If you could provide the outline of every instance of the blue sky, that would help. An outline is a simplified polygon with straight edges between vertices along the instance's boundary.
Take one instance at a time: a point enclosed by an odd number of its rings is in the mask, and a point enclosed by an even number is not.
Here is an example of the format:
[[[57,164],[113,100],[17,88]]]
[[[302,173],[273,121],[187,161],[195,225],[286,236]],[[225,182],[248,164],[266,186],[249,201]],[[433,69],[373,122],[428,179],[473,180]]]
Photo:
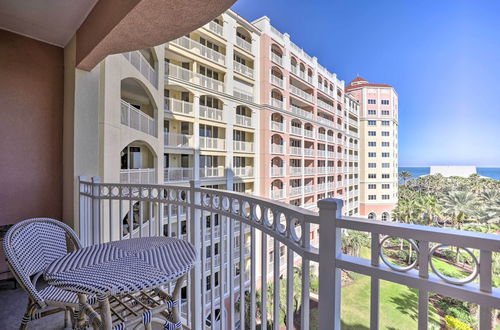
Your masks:
[[[249,21],[267,15],[275,27],[290,34],[292,40],[347,83],[358,75],[372,82],[390,84],[396,87],[399,97],[399,144],[400,166],[457,165],[500,166],[500,1],[465,0],[382,0],[378,1],[368,0],[239,0],[232,8]]]

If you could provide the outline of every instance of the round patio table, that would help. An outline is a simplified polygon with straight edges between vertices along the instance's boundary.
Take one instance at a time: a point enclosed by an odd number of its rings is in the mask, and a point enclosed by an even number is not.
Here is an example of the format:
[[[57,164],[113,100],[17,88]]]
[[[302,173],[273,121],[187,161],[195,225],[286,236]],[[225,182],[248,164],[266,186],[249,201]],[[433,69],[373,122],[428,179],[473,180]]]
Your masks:
[[[190,270],[195,261],[196,255],[194,247],[189,242],[175,238],[159,237],[149,237],[145,238],[135,238],[95,245],[83,248],[70,253],[50,264],[43,275],[49,284],[68,291],[74,292],[79,295],[81,305],[87,304],[87,296],[96,297],[99,302],[102,326],[106,329],[111,329],[112,321],[109,300],[111,296],[129,294],[148,289],[155,288],[182,277]]]

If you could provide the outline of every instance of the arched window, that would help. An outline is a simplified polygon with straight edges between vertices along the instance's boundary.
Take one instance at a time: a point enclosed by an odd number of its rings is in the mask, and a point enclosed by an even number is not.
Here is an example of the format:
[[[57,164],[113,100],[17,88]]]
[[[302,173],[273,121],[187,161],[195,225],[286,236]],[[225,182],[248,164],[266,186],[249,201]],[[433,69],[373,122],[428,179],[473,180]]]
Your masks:
[[[370,212],[368,215],[368,219],[373,220],[377,219],[376,218],[376,214],[374,212]]]
[[[388,221],[389,219],[389,213],[387,212],[383,212],[381,216],[381,220],[384,221]]]

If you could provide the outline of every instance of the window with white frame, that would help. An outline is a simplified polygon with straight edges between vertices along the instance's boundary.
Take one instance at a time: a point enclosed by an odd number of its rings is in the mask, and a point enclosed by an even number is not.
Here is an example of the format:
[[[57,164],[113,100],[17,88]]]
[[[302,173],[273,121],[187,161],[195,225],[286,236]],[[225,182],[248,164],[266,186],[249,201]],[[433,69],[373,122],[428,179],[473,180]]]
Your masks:
[[[368,163],[368,168],[376,168],[376,163]]]
[[[368,200],[376,200],[376,195],[368,195]]]
[[[368,136],[376,136],[376,131],[368,131]]]
[[[388,131],[382,131],[382,136],[386,137],[390,136],[390,132]]]
[[[385,194],[383,195],[382,196],[382,200],[389,200],[390,199],[390,195],[386,194]]]
[[[376,104],[376,100],[374,99],[368,99],[368,104]]]
[[[368,176],[369,179],[376,179],[376,174],[374,173],[369,173]]]
[[[390,147],[390,142],[386,141],[382,141],[384,142],[381,142],[382,147]]]
[[[382,155],[383,158],[387,158],[390,157],[390,153],[386,152],[383,152]]]
[[[376,184],[368,184],[368,189],[376,189]]]
[[[368,126],[376,126],[376,121],[374,120],[368,120]]]
[[[390,163],[382,163],[382,168],[390,168]]]
[[[381,113],[383,116],[388,116],[390,114],[389,110],[382,110]]]
[[[382,189],[390,189],[390,184],[382,184]]]
[[[374,152],[369,152],[368,154],[369,155],[367,156],[371,158],[376,157],[376,153]]]
[[[368,144],[369,147],[376,147],[376,142],[374,141],[369,141]]]
[[[368,115],[376,115],[376,112],[378,111],[374,110],[368,110]]]
[[[382,121],[381,124],[383,126],[390,126],[390,121]]]

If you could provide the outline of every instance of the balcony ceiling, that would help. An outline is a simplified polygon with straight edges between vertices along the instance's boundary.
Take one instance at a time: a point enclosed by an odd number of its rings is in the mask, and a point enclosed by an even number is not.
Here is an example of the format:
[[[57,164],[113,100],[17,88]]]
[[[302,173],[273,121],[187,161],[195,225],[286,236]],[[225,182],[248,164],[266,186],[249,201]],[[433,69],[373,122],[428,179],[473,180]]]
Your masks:
[[[10,0],[5,1],[0,1],[0,29],[4,29],[58,46],[64,47],[75,33],[79,27],[98,0]]]

